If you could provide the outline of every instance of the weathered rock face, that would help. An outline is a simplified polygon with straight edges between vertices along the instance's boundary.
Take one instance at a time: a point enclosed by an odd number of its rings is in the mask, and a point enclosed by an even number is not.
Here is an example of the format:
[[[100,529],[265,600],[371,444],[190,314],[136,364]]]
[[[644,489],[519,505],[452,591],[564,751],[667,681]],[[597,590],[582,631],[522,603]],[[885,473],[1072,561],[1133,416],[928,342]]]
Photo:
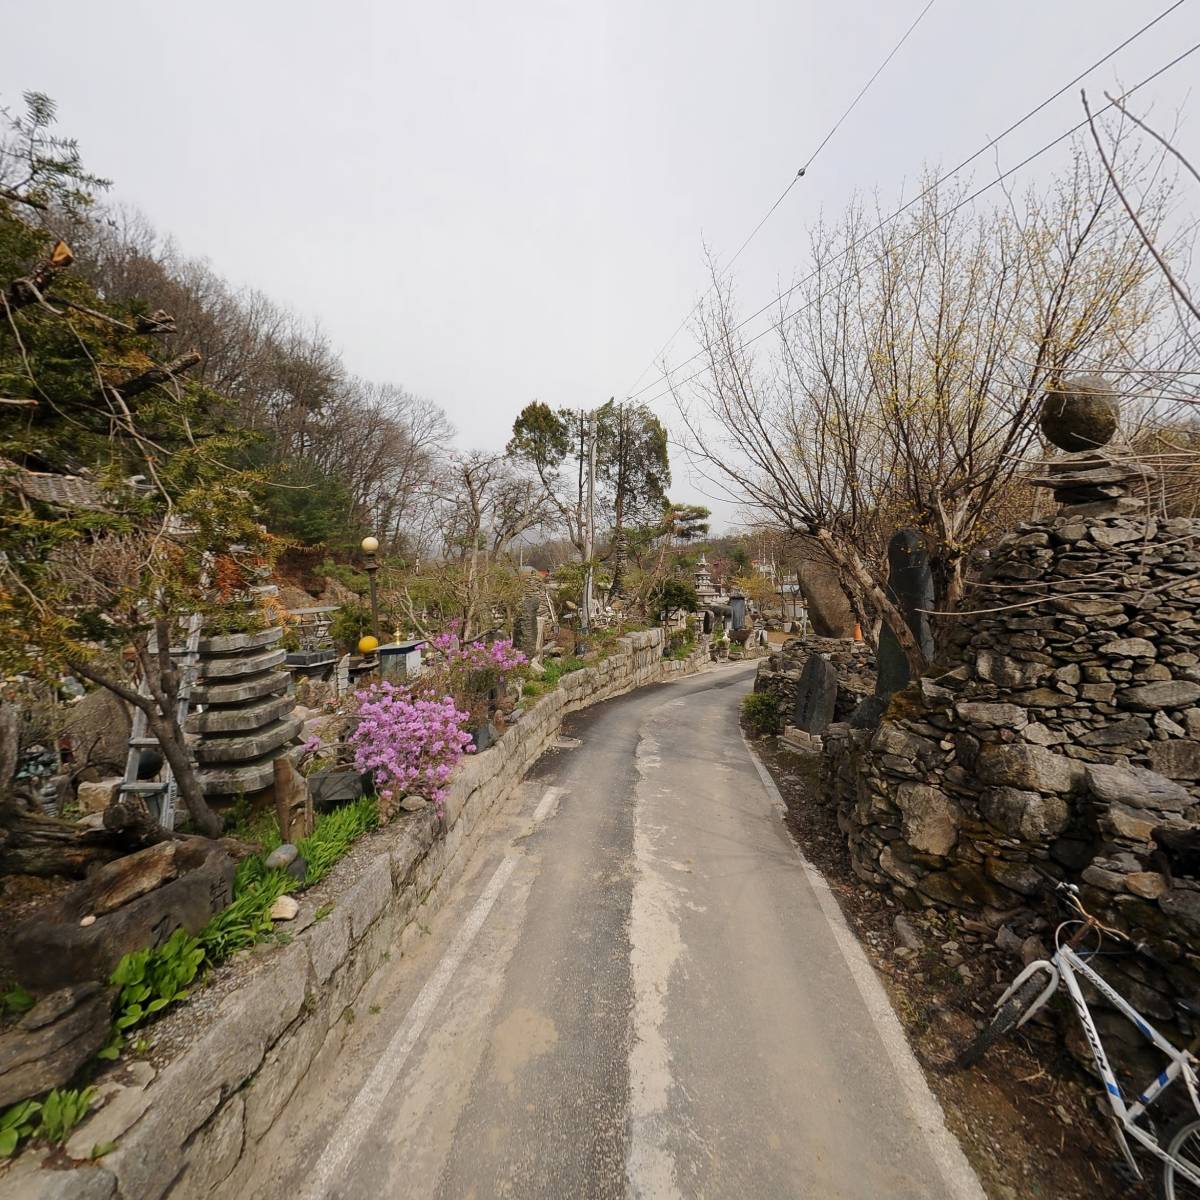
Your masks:
[[[18,982],[37,992],[107,978],[123,954],[163,943],[179,926],[194,934],[205,926],[213,914],[231,903],[235,863],[219,845],[201,837],[162,842],[107,865],[67,893],[54,907],[18,925],[12,932],[11,957]]]
[[[798,570],[798,584],[803,595],[815,636],[821,638],[841,639],[853,637],[856,620],[849,601],[833,567],[827,563],[812,560],[801,563]]]
[[[831,663],[820,654],[812,654],[806,661],[796,690],[792,715],[792,724],[806,733],[815,734],[822,733],[834,719],[838,688],[837,674]]]
[[[111,1036],[111,1016],[116,990],[93,982],[64,988],[43,997],[13,1026],[0,1034],[0,1108],[68,1083],[79,1069],[102,1048]]]
[[[92,765],[88,770],[95,770],[95,778],[121,773],[124,769],[131,727],[130,709],[116,696],[104,689],[98,689],[84,696],[69,709],[63,728],[81,757],[85,756]]]

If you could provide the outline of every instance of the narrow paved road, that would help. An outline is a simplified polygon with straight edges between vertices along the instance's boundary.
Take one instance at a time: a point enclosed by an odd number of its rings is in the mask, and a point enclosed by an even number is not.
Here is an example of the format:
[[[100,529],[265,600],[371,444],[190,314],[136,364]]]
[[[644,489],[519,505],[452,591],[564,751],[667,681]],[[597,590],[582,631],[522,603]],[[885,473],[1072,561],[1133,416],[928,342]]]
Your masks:
[[[356,1019],[323,1084],[307,1083],[269,1135],[272,1158],[254,1193],[265,1198],[440,1200],[596,1197],[820,1198],[824,1200],[981,1200],[981,1195],[905,1047],[870,969],[800,860],[737,727],[737,707],[753,669],[734,666],[631,695],[579,714],[485,836],[453,898],[433,919],[416,952],[388,972]]]

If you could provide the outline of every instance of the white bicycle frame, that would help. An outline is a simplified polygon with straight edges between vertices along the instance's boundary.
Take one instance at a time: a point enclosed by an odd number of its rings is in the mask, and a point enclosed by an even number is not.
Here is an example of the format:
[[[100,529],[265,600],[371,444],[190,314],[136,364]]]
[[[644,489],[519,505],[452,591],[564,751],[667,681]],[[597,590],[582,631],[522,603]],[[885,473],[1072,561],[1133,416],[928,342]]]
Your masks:
[[[1085,1033],[1113,1113],[1114,1131],[1124,1157],[1139,1179],[1143,1176],[1124,1135],[1130,1136],[1158,1159],[1172,1164],[1180,1176],[1200,1187],[1200,1174],[1195,1167],[1173,1156],[1163,1149],[1154,1135],[1137,1124],[1152,1103],[1182,1075],[1193,1105],[1200,1115],[1200,1095],[1197,1090],[1196,1061],[1188,1051],[1178,1049],[1161,1034],[1068,945],[1061,945],[1051,960],[1037,960],[1020,973],[997,1003],[997,1008],[1004,1004],[1026,980],[1039,973],[1047,974],[1047,984],[1017,1025],[1023,1024],[1048,1001],[1057,989],[1060,981],[1064,983]],[[1127,1104],[1108,1059],[1076,975],[1087,980],[1146,1038],[1170,1060],[1169,1064],[1131,1104]]]

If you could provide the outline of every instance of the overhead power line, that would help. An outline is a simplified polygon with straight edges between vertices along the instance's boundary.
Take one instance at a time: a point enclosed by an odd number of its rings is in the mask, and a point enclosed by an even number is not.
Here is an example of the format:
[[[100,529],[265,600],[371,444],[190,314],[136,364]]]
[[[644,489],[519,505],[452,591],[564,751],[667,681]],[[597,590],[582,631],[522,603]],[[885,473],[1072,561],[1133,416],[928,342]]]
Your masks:
[[[878,232],[996,146],[1001,141],[1139,38],[1188,1],[1175,0],[1169,6],[1111,50],[1082,71],[952,169],[937,178],[922,191],[890,214],[859,240],[850,244],[838,257],[847,253],[862,241]],[[767,311],[792,294],[816,275],[812,272],[795,283],[746,318],[735,328],[735,332]],[[626,397],[634,400],[667,380],[670,373],[664,373]],[[1080,129],[1088,122],[1082,121],[1013,170],[1017,169]],[[1187,52],[1125,93],[1129,95],[1175,65],[1193,51]],[[694,361],[704,353],[702,349],[674,366],[673,370],[679,370]],[[700,305],[698,301],[683,320],[680,329]],[[679,333],[678,328],[667,344]],[[650,402],[665,394],[660,392]]]
[[[1003,172],[946,210],[947,217],[964,207],[1088,125],[1086,118],[1068,129],[1012,167]],[[1196,44],[1127,90],[1117,100],[1124,100],[1200,50],[1200,42]],[[749,345],[782,326],[786,322],[833,293],[831,291],[817,296],[782,316],[742,344]],[[735,326],[730,333],[735,333],[816,276],[814,271]],[[832,257],[825,267],[846,256],[856,247],[882,229],[914,202],[894,213]],[[703,367],[676,384],[669,384],[669,375],[663,375],[655,383],[668,382],[668,386],[644,403],[652,404],[670,394],[674,387],[683,386],[704,374],[707,368]],[[676,366],[677,371],[705,354],[707,348],[703,348]],[[1116,99],[1095,111],[1095,117],[1117,106]],[[872,266],[884,260],[881,256],[867,265]]]
[[[825,135],[815,149],[792,177],[782,192],[724,265],[722,271],[729,271],[758,233],[787,197],[843,123],[858,105],[875,81],[903,46],[937,0],[928,0],[924,7],[856,95],[853,100]],[[710,284],[686,313],[660,349],[651,359],[626,391],[628,395],[654,363],[666,352],[711,290],[714,285]]]

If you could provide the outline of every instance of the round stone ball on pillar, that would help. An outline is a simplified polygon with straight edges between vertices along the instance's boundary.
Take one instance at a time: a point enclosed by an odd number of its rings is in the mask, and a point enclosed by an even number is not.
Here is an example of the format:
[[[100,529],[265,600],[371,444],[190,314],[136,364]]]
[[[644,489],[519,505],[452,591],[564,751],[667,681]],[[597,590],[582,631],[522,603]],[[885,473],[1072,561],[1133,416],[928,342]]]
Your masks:
[[[1096,449],[1108,443],[1117,431],[1119,415],[1117,397],[1109,385],[1098,375],[1081,375],[1065,379],[1048,389],[1042,399],[1039,418],[1041,431],[1050,442],[1062,450],[1073,453]]]

